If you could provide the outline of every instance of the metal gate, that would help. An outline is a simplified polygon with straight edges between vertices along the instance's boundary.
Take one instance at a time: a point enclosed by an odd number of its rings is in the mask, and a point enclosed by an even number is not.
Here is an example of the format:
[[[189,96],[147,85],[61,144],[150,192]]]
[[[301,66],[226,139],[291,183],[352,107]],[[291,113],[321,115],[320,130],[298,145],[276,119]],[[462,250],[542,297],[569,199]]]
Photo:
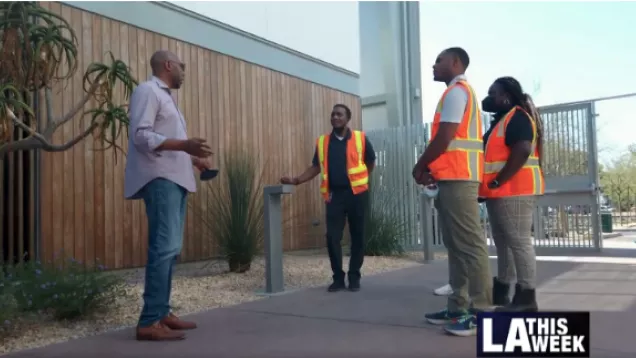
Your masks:
[[[534,220],[534,239],[537,252],[544,255],[572,252],[572,250],[590,250],[599,251],[602,247],[599,198],[600,193],[597,142],[596,133],[596,116],[593,102],[547,106],[539,109],[544,123],[543,169],[546,187],[545,194],[539,199]]]

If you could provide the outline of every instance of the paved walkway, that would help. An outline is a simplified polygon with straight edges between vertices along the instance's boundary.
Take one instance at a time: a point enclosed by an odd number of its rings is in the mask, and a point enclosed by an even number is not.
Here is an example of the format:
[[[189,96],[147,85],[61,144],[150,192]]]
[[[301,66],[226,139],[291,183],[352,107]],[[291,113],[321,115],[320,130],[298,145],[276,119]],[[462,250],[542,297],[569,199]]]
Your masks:
[[[365,278],[361,292],[327,293],[323,287],[299,291],[229,308],[217,309],[188,317],[199,323],[199,329],[189,333],[188,339],[178,342],[138,342],[133,339],[133,330],[129,329],[72,341],[38,349],[14,353],[8,357],[142,357],[253,357],[305,357],[326,358],[331,357],[364,358],[411,357],[449,357],[466,358],[475,357],[475,337],[453,337],[443,334],[439,328],[422,323],[422,314],[426,311],[438,309],[444,305],[446,299],[433,296],[430,291],[445,283],[447,275],[446,261],[434,263]],[[592,356],[604,358],[635,357],[636,353],[633,324],[636,320],[636,266],[623,264],[539,262],[540,292],[540,306],[544,309],[592,310],[591,334]]]

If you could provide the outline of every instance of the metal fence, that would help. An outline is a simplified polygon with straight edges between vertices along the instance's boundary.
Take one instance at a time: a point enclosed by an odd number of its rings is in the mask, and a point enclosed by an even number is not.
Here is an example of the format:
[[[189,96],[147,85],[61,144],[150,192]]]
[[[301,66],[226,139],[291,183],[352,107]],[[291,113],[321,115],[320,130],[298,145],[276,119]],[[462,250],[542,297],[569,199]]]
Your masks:
[[[397,215],[406,227],[403,237],[403,246],[407,249],[419,249],[422,243],[419,231],[419,208],[418,195],[421,190],[414,182],[411,175],[412,169],[424,149],[429,137],[429,127],[425,124],[414,124],[414,125],[368,131],[366,134],[373,145],[377,156],[376,163],[372,178],[372,195],[380,196],[381,203],[375,205],[375,210],[382,210],[393,215]]]
[[[534,217],[533,238],[536,248],[588,248],[599,249],[598,206],[598,175],[594,113],[594,106],[589,103],[567,104],[540,108],[544,126],[543,165],[546,183],[546,194],[540,199]],[[392,190],[393,195],[400,204],[395,208],[408,224],[409,229],[402,240],[406,249],[421,249],[427,224],[420,222],[421,204],[418,199],[422,191],[411,178],[411,169],[424,149],[430,135],[428,124],[418,124],[410,126],[375,130],[367,132],[378,153],[377,169],[380,187]],[[435,250],[443,246],[442,235],[439,229],[437,212],[432,208],[432,242]],[[485,205],[480,203],[482,226],[488,244],[493,246]],[[484,116],[485,126],[490,122],[489,116]]]
[[[37,256],[37,219],[38,189],[36,172],[39,160],[39,153],[33,150],[0,154],[0,267],[6,262],[21,262]],[[27,137],[27,132],[17,126],[8,130],[12,131],[13,140],[19,140]],[[28,104],[32,104],[37,114],[37,100],[26,92],[23,96]],[[36,120],[33,116],[22,114],[27,125],[32,125]]]

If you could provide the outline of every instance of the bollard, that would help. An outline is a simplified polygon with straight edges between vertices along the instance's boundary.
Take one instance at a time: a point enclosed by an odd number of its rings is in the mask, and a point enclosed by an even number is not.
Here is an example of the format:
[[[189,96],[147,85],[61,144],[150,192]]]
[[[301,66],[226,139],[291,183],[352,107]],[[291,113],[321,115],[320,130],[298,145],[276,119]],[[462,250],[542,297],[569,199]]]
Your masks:
[[[430,192],[425,191],[420,194],[420,223],[424,254],[424,261],[427,263],[434,261],[434,252],[433,245],[434,247],[433,239],[434,241],[433,215],[434,195]]]
[[[276,185],[272,186],[268,186],[264,188],[265,251],[266,269],[266,281],[265,294],[272,294],[279,293],[284,291],[283,273],[282,223],[282,214],[281,195],[286,194],[291,194],[293,191],[293,185]]]

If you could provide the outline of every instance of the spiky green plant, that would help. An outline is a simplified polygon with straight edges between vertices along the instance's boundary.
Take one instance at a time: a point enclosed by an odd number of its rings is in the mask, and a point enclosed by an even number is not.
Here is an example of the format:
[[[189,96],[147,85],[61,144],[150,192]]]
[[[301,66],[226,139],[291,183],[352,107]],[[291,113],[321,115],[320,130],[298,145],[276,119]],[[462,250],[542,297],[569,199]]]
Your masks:
[[[114,143],[129,123],[125,103],[117,103],[115,93],[120,87],[123,91],[123,101],[127,102],[137,82],[124,62],[107,53],[108,63],[95,62],[88,66],[83,76],[85,94],[69,112],[57,118],[52,114],[52,87],[59,82],[69,80],[78,71],[78,41],[74,30],[66,19],[40,6],[35,2],[3,1],[0,5],[0,81],[4,94],[0,96],[0,158],[7,152],[19,150],[41,149],[46,151],[55,152],[67,150],[91,134],[105,144],[105,148],[115,147],[115,160],[119,147]],[[90,115],[90,121],[82,131],[65,143],[56,146],[51,142],[54,132],[68,121],[80,119]],[[45,122],[37,127],[29,97],[44,92]],[[93,98],[97,104],[95,108],[83,111],[84,107]],[[20,129],[26,133],[17,136],[16,128]]]
[[[240,273],[245,272],[250,269],[253,258],[259,253],[263,243],[264,233],[263,172],[259,172],[256,156],[245,149],[235,148],[225,152],[218,182],[211,182],[206,185],[210,193],[205,204],[207,208],[207,215],[201,217],[200,221],[209,234],[209,239],[220,246],[221,251],[228,263],[230,271]]]

